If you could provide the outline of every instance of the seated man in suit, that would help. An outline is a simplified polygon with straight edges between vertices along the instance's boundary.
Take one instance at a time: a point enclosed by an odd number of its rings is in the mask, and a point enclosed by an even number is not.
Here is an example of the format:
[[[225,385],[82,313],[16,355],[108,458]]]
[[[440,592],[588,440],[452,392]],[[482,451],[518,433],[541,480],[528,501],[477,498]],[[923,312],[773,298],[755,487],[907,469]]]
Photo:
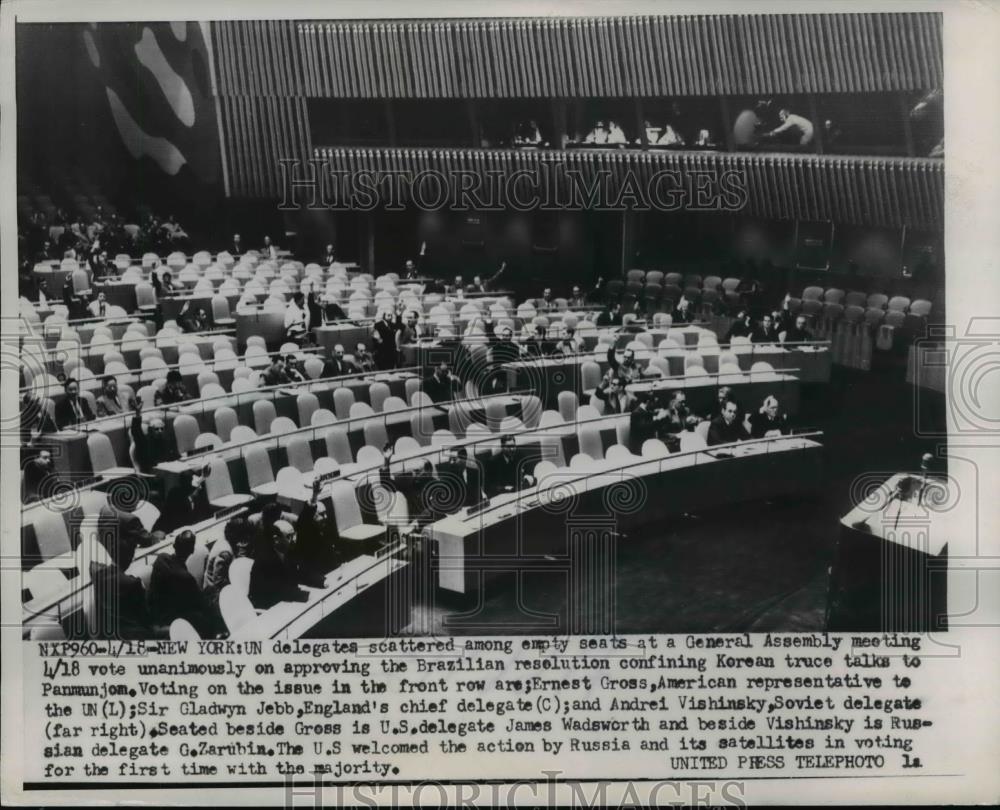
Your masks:
[[[126,405],[122,400],[118,393],[118,387],[116,378],[112,375],[106,375],[102,381],[102,390],[101,395],[97,397],[96,402],[97,415],[101,417],[123,414],[126,410]]]
[[[321,375],[323,377],[339,377],[358,373],[358,367],[345,358],[345,351],[343,345],[337,343],[330,357],[325,362]]]
[[[155,528],[164,532],[169,532],[183,525],[197,523],[207,518],[212,512],[205,490],[205,481],[209,470],[207,466],[196,474],[189,469],[182,472],[177,483],[166,495],[160,517],[157,522]]]
[[[354,355],[354,364],[360,372],[371,372],[376,370],[376,364],[374,356],[363,342],[358,342]]]
[[[266,387],[287,384],[291,381],[285,370],[284,358],[276,352],[272,357],[271,363],[261,376],[261,386]]]
[[[348,318],[347,314],[337,302],[336,297],[332,295],[324,295],[322,298],[322,315],[324,323],[330,323],[345,320]],[[313,323],[314,328],[321,324]]]
[[[537,324],[531,337],[524,341],[522,344],[526,354],[531,357],[542,357],[549,353],[550,344],[547,339],[547,328],[541,324]]]
[[[555,348],[555,353],[560,353],[566,355],[571,355],[579,353],[583,350],[584,343],[582,339],[576,335],[576,329],[570,326],[565,326],[561,337]]]
[[[125,573],[134,558],[134,546],[124,543],[114,545],[114,550],[107,549],[114,563],[107,565],[92,561],[90,565],[90,572],[94,601],[93,607],[95,627],[93,637],[99,639],[150,639],[154,633],[149,618],[143,584],[139,578]]]
[[[624,350],[622,360],[618,361],[614,347],[613,346],[608,348],[607,357],[608,363],[614,375],[622,379],[624,384],[634,381],[640,376],[640,371],[635,358],[635,351],[629,347]]]
[[[89,304],[87,308],[90,315],[94,317],[98,317],[102,318],[106,317],[108,306],[105,293],[103,291],[98,294],[96,299]]]
[[[298,566],[290,554],[291,546],[291,538],[280,524],[286,521],[279,520],[274,523],[262,526],[257,538],[251,571],[248,597],[254,607],[260,609],[267,609],[278,603],[287,601],[302,602],[308,600],[308,593],[298,587]]]
[[[611,302],[604,311],[599,314],[596,320],[597,327],[617,327],[622,325],[622,316],[620,303],[616,302]]]
[[[177,618],[184,618],[205,638],[213,637],[220,628],[199,585],[188,570],[186,563],[195,550],[196,538],[192,531],[185,530],[176,535],[173,545],[173,553],[159,555],[153,563],[147,596],[150,615],[154,624],[162,626],[165,630]]]
[[[572,310],[584,308],[588,305],[588,300],[578,285],[573,285],[568,301],[568,308]]]
[[[625,389],[626,382],[616,375],[606,380],[595,390],[594,395],[605,404],[605,414],[622,414],[629,413],[635,405],[634,399]]]
[[[732,323],[724,338],[724,343],[728,344],[732,342],[733,337],[750,337],[753,330],[752,324],[749,316],[746,311],[741,309],[737,314],[735,319]]]
[[[130,427],[130,434],[134,448],[133,455],[140,472],[151,473],[156,466],[161,463],[175,460],[179,457],[176,448],[165,433],[163,420],[158,415],[149,421],[148,427],[144,430],[141,399],[136,398],[133,404],[135,411]]]
[[[779,335],[781,343],[794,343],[807,342],[814,339],[812,332],[807,329],[807,319],[805,315],[800,314],[795,317],[794,325],[789,327]]]
[[[483,498],[482,478],[477,464],[469,461],[468,453],[465,447],[460,447],[452,451],[447,461],[439,464],[436,471],[438,481],[443,483],[442,491],[447,492],[446,503],[428,504],[431,508],[440,513],[454,512],[463,507],[473,506],[481,502]]]
[[[183,377],[178,369],[172,369],[167,373],[166,382],[163,388],[156,392],[154,399],[155,405],[164,405],[173,404],[191,399],[191,398],[183,382]]]
[[[707,441],[708,446],[728,444],[744,440],[749,438],[747,431],[738,418],[738,405],[731,400],[725,404],[721,415],[711,420]]]
[[[423,390],[431,399],[435,403],[447,402],[454,398],[460,386],[459,380],[450,374],[448,361],[440,361],[436,367],[434,373],[423,381]]]
[[[721,386],[717,391],[717,396],[716,401],[705,416],[706,420],[711,421],[717,417],[721,417],[724,411],[726,404],[731,401],[735,402],[731,386]],[[741,410],[739,404],[736,402],[738,415]]]
[[[79,383],[75,378],[69,377],[64,384],[65,397],[55,405],[55,422],[59,430],[72,429],[86,422],[92,421],[95,417],[88,402],[79,395]]]
[[[640,392],[635,395],[635,405],[631,411],[630,418],[629,441],[629,450],[636,455],[640,454],[643,443],[650,439],[657,438],[668,423],[669,414],[665,408],[654,409],[652,395],[648,392]]]
[[[753,343],[777,343],[779,340],[778,332],[771,314],[767,313],[762,318],[760,323],[753,331],[750,336]]]
[[[290,382],[295,383],[307,382],[307,376],[305,372],[303,364],[296,355],[290,353],[285,356],[285,372]]]
[[[37,455],[28,459],[23,466],[24,482],[24,503],[29,503],[33,501],[45,498],[47,494],[58,491],[60,479],[53,469],[53,463],[50,449],[40,449]]]
[[[516,491],[533,483],[532,475],[527,474],[529,469],[526,456],[517,449],[514,435],[504,435],[501,439],[499,454],[489,459],[485,465],[485,487],[487,495],[492,496],[503,493]]]
[[[686,393],[682,390],[672,392],[666,411],[666,418],[663,427],[664,431],[670,433],[679,433],[685,429],[687,424],[687,420],[691,413],[686,403]]]
[[[750,438],[760,438],[786,435],[789,431],[787,414],[781,410],[778,399],[772,395],[765,398],[758,412],[748,415],[747,421],[750,425]]]

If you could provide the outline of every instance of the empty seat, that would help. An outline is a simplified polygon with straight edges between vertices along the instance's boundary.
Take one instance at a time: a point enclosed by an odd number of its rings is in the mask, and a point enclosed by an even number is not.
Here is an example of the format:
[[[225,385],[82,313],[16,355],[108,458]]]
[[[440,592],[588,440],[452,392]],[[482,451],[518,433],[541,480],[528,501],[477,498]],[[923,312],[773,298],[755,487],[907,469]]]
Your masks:
[[[894,296],[888,301],[887,306],[890,311],[895,311],[904,312],[910,307],[910,299],[905,296]]]
[[[801,297],[804,302],[808,300],[821,301],[823,296],[824,291],[822,287],[814,286],[809,286],[804,289]]]
[[[252,408],[256,433],[260,435],[265,435],[271,432],[271,426],[276,417],[276,411],[273,402],[266,400],[258,400],[253,403]]]
[[[330,489],[330,497],[332,501],[335,521],[338,534],[341,540],[356,542],[368,542],[384,536],[385,528],[380,525],[365,524],[362,519],[362,515],[353,484],[343,481],[334,481]]]
[[[253,445],[246,448],[243,454],[245,468],[249,486],[252,493],[257,496],[271,496],[277,493],[277,486],[267,449],[259,445]]]
[[[189,414],[180,414],[175,419],[173,423],[173,430],[177,451],[183,456],[190,452],[194,449],[196,439],[200,432],[200,428],[196,418]]]
[[[888,296],[881,293],[873,293],[868,296],[867,303],[868,308],[880,308],[885,309],[888,301]]]
[[[110,439],[104,432],[93,432],[87,438],[87,446],[92,470],[95,474],[112,475],[125,475],[133,472],[132,468],[118,465]]]
[[[296,400],[299,426],[304,427],[310,425],[313,413],[315,413],[319,407],[318,399],[315,394],[304,392],[298,395]]]
[[[274,435],[284,435],[295,431],[299,428],[292,419],[288,417],[281,416],[274,419],[270,425],[270,433]]]
[[[225,509],[241,505],[253,499],[250,494],[240,494],[234,492],[227,464],[221,459],[216,458],[209,463],[209,474],[205,483],[206,495],[210,505],[217,509]]]
[[[300,435],[291,436],[285,446],[288,464],[303,473],[312,471],[314,463],[308,438]]]
[[[213,433],[200,433],[195,440],[193,450],[201,450],[209,448],[214,449],[220,447],[223,443],[220,437]]]

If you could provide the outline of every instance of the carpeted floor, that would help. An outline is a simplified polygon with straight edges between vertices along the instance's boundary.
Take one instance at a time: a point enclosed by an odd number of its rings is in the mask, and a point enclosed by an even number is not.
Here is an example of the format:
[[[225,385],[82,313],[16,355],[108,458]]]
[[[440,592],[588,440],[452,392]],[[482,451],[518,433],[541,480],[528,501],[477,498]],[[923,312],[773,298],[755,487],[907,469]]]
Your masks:
[[[820,427],[825,433],[826,485],[816,497],[785,502],[744,504],[634,530],[616,544],[612,576],[612,608],[601,608],[604,591],[588,593],[586,585],[569,599],[568,577],[558,567],[499,577],[489,582],[478,599],[462,601],[441,593],[428,594],[416,604],[411,632],[446,635],[589,632],[652,633],[768,631],[811,631],[824,629],[829,572],[839,531],[839,518],[849,510],[850,484],[858,474],[884,473],[886,477],[902,469],[917,469],[922,453],[935,451],[935,441],[917,436],[914,430],[915,396],[919,396],[922,424],[944,424],[944,404],[942,396],[916,390],[904,382],[904,369],[890,358],[885,358],[869,373],[835,367],[830,385],[804,391],[799,425]],[[578,606],[597,601],[581,623]]]

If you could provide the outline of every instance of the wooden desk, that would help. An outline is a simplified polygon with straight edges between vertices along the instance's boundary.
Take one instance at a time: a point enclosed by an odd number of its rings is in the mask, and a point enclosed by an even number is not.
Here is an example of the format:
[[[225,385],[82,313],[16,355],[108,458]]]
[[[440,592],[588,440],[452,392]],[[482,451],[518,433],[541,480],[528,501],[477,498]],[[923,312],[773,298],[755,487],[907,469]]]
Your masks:
[[[464,594],[476,591],[490,572],[526,569],[548,556],[575,566],[576,542],[573,525],[575,517],[582,531],[626,532],[685,513],[737,502],[808,493],[822,484],[823,448],[813,437],[799,436],[757,440],[657,458],[636,457],[624,464],[603,462],[588,470],[562,468],[535,488],[495,497],[485,510],[470,516],[467,510],[429,525],[424,531],[437,546],[438,585],[443,589]]]

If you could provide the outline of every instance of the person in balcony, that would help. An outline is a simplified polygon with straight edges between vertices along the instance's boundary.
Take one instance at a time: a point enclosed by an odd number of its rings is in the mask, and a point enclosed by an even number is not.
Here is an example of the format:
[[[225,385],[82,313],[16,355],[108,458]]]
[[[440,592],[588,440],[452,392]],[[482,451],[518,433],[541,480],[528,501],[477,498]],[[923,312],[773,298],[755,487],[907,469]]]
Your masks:
[[[798,136],[798,145],[808,145],[812,143],[814,138],[814,125],[809,119],[791,112],[789,108],[785,107],[779,110],[780,125],[764,134],[764,138],[773,139],[788,133]]]
[[[608,130],[607,143],[622,146],[626,145],[628,141],[625,132],[617,122],[618,121],[610,120]]]
[[[590,144],[603,145],[608,143],[608,131],[603,120],[598,120],[595,124],[594,128],[584,137],[584,144]]]

